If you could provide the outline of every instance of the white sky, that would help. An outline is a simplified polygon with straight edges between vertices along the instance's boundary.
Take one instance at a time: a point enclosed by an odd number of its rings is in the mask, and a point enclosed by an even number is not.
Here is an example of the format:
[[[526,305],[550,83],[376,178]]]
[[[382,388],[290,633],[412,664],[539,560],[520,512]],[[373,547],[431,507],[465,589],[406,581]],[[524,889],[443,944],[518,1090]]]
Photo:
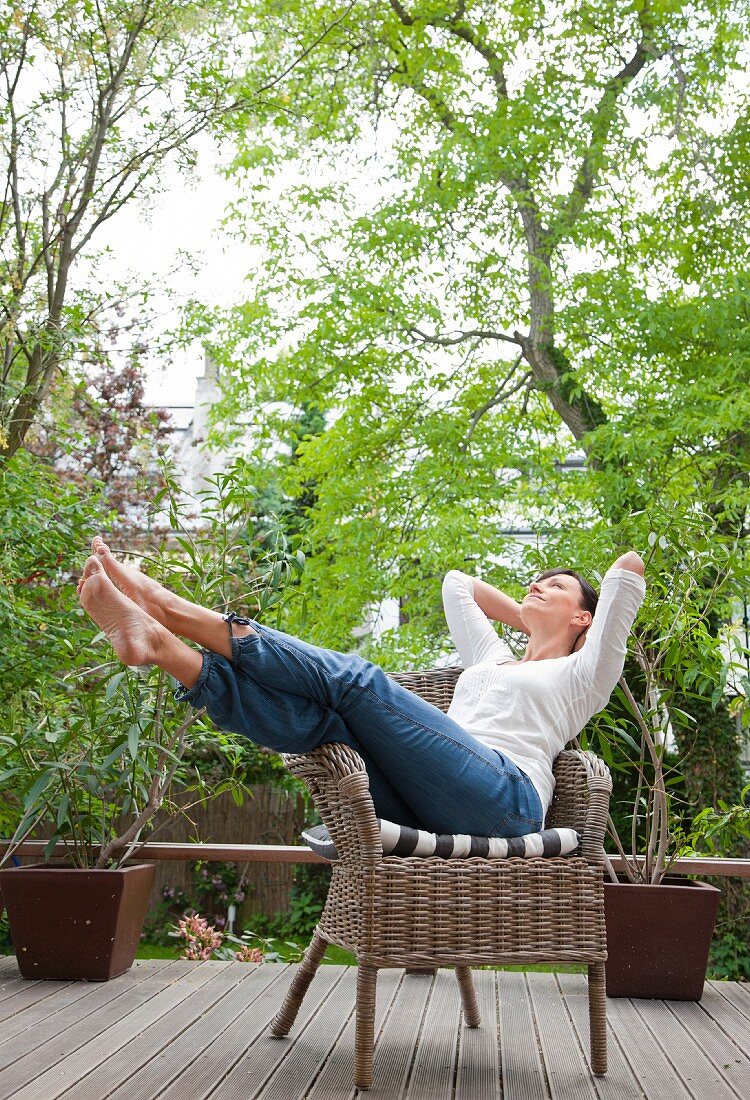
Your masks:
[[[233,241],[219,229],[226,204],[237,194],[219,173],[220,157],[208,139],[201,145],[198,167],[189,178],[176,172],[166,175],[163,191],[146,205],[136,202],[116,215],[103,233],[96,238],[97,247],[109,247],[113,252],[105,263],[114,280],[129,280],[135,285],[147,280],[170,284],[173,297],[157,304],[165,329],[176,323],[179,306],[194,297],[210,306],[241,300],[243,281],[254,259],[249,246]],[[191,403],[195,392],[195,379],[203,373],[203,350],[197,342],[188,352],[176,354],[174,363],[166,366],[155,363],[149,368],[145,399],[147,404],[178,405]],[[194,260],[192,264],[179,254],[189,252]]]

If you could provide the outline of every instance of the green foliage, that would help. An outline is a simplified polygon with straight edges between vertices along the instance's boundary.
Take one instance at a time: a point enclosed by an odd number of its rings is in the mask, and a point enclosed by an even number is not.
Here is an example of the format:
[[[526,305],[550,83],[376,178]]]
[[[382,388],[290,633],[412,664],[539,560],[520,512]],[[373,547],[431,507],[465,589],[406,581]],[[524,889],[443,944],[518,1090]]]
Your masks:
[[[194,308],[188,326],[207,334],[227,384],[217,437],[249,415],[255,425],[255,468],[266,465],[303,404],[326,413],[326,429],[302,441],[280,484],[287,496],[316,485],[306,513],[313,554],[302,585],[314,640],[341,648],[385,596],[398,598],[404,612],[398,634],[360,645],[391,668],[406,660],[431,661],[444,647],[436,587],[445,569],[463,562],[471,568],[502,558],[492,577],[506,587],[517,585],[520,557],[506,531],[520,525],[542,534],[612,523],[628,538],[624,517],[647,510],[663,516],[697,507],[733,527],[747,506],[750,408],[747,386],[746,194],[734,184],[748,154],[738,139],[746,96],[734,77],[747,30],[748,6],[713,1],[666,8],[558,6],[553,13],[518,3],[313,5],[257,4],[263,28],[252,55],[253,79],[303,44],[316,45],[282,83],[289,109],[268,131],[237,131],[235,179],[247,182],[247,200],[232,212],[232,230],[265,249],[268,264],[254,272],[245,304],[229,313]],[[586,473],[560,466],[578,444],[590,459]],[[628,544],[645,547],[646,521],[632,523]],[[718,162],[727,183],[719,198],[709,165]]]
[[[750,945],[748,939],[747,920],[742,928],[717,929],[712,942],[707,975],[708,979],[714,979],[746,982],[750,980]]]
[[[40,690],[66,667],[90,631],[75,598],[75,573],[79,565],[81,550],[108,521],[108,511],[103,507],[101,487],[92,479],[83,487],[76,486],[27,453],[19,451],[10,462],[0,463],[0,630],[3,640],[1,659],[0,700],[6,713],[12,698],[30,684]]]
[[[166,169],[189,172],[196,159],[196,137],[242,108],[243,115],[275,111],[273,84],[238,89],[236,81],[243,52],[238,43],[248,28],[246,8],[217,0],[175,4],[166,0],[102,0],[94,5],[89,0],[39,1],[31,5],[4,5],[0,18],[0,69],[4,76],[0,98],[0,142],[4,150],[0,215],[0,339],[3,366],[0,372],[0,452],[16,453],[38,415],[60,370],[96,359],[107,311],[133,300],[149,301],[148,275],[141,271],[131,285],[115,286],[98,267],[96,250],[105,225],[130,203],[150,198],[160,187]]]
[[[727,856],[737,855],[750,841],[750,784],[743,789],[738,803],[733,805],[720,798],[717,807],[707,805],[694,817],[684,854],[701,854]]]
[[[200,800],[238,785],[235,775],[208,789],[198,772],[182,759],[187,732],[195,745],[207,742],[238,767],[240,752],[233,739],[201,721],[201,711],[186,716],[167,705],[173,686],[159,669],[144,676],[127,668],[103,674],[87,670],[63,680],[54,696],[49,689],[42,695],[30,690],[23,710],[14,712],[0,740],[0,784],[12,790],[22,802],[22,812],[13,832],[16,843],[41,825],[48,826],[47,856],[62,841],[74,866],[118,866],[129,857],[153,817],[176,789],[193,794]],[[100,849],[98,857],[91,854],[91,848]]]
[[[255,425],[254,465],[267,463],[302,401],[326,414],[326,428],[301,444],[294,465],[280,468],[282,491],[291,496],[303,481],[316,487],[306,515],[311,554],[302,584],[313,640],[340,648],[357,648],[392,668],[431,662],[447,650],[438,586],[445,569],[461,565],[518,597],[522,580],[548,564],[573,564],[596,580],[619,552],[635,546],[646,559],[649,590],[634,640],[632,694],[624,689],[583,735],[615,768],[633,773],[632,848],[644,843],[660,875],[683,800],[693,798],[700,768],[717,742],[694,713],[719,706],[735,679],[742,648],[726,627],[748,582],[742,547],[750,481],[747,206],[746,88],[736,77],[748,36],[748,5],[724,2],[644,7],[557,5],[554,11],[517,3],[368,3],[350,11],[328,3],[259,6],[267,18],[252,63],[269,66],[283,39],[316,47],[284,83],[292,109],[271,133],[238,132],[235,178],[248,184],[250,209],[232,210],[232,228],[266,250],[269,262],[250,280],[248,300],[235,311],[195,310],[191,319],[210,335],[227,383],[216,436],[247,415]],[[400,603],[398,630],[358,637],[388,596]],[[295,177],[281,190],[269,149],[294,164]],[[717,781],[730,787],[737,779],[736,742]],[[679,771],[665,755],[668,732],[680,748]],[[512,532],[519,526],[529,533],[520,547]],[[570,469],[571,452],[586,465]]]
[[[322,864],[299,864],[294,866],[294,877],[288,912],[273,916],[253,915],[252,922],[255,931],[269,937],[296,940],[306,944],[320,919],[330,883],[330,867]]]
[[[76,633],[60,633],[59,647],[29,654],[18,678],[6,683],[6,719],[0,739],[0,789],[7,793],[3,824],[15,843],[40,826],[45,832],[48,853],[62,840],[74,864],[84,866],[94,857],[98,866],[120,865],[148,832],[159,809],[177,811],[173,796],[177,790],[201,800],[229,789],[241,805],[248,770],[243,739],[215,730],[198,711],[176,706],[170,698],[175,685],[160,669],[130,670],[108,659],[90,664],[95,645],[104,639],[80,613],[73,618]],[[154,531],[159,529],[158,512],[162,508],[167,524],[160,549],[147,559],[160,578],[195,602],[225,610],[239,602],[278,621],[284,612],[284,586],[304,568],[304,554],[277,528],[252,535],[251,491],[234,468],[219,475],[200,496],[203,512],[199,525],[191,517],[190,506],[165,470],[164,488],[155,501]],[[28,619],[40,604],[64,616],[76,605],[73,574],[60,571],[55,538],[47,538],[45,523],[53,506],[40,492],[57,488],[57,481],[20,451],[0,471],[14,490],[7,498],[7,523],[0,551],[11,594],[17,586],[7,574],[35,564],[28,601],[2,604],[11,643],[23,647],[14,615],[28,606]],[[71,518],[63,533],[79,543],[66,557],[81,562],[83,502],[77,489],[63,485],[71,498]],[[32,486],[38,494],[32,504],[27,495]],[[100,847],[99,857],[92,856],[91,846]],[[51,634],[46,618],[42,635]],[[203,766],[221,760],[217,769]]]

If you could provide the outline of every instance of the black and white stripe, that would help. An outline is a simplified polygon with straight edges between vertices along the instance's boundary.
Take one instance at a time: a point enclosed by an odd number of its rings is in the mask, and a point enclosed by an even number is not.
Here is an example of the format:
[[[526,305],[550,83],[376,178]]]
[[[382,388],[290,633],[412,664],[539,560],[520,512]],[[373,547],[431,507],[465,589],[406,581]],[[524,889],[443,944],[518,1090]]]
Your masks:
[[[491,838],[457,834],[437,834],[378,819],[384,855],[411,857],[470,858],[552,857],[569,854],[577,848],[580,842],[579,834],[573,829],[549,829],[515,838]],[[338,859],[334,844],[325,826],[320,825],[304,830],[301,837],[314,851],[328,859]]]

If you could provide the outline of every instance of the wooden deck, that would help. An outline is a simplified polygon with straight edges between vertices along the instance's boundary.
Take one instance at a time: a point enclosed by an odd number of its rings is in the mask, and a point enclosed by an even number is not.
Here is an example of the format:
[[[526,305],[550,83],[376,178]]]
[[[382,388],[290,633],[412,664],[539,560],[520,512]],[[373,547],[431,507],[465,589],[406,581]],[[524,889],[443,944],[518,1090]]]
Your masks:
[[[30,982],[20,978],[13,957],[0,958],[0,1100],[99,1100],[111,1096],[123,1100],[256,1100],[337,1100],[357,1095],[351,1084],[355,968],[322,966],[289,1038],[275,1041],[266,1030],[294,973],[293,965],[140,961],[125,975],[108,983]],[[588,1047],[585,978],[571,974],[474,972],[484,1022],[480,1030],[461,1027],[458,987],[451,971],[440,971],[435,978],[397,971],[382,971],[379,977],[375,1084],[368,1096],[385,1100],[545,1100],[626,1100],[645,1097],[649,1100],[750,1100],[750,987],[733,983],[709,983],[701,1003],[608,1000],[610,1070],[605,1078],[591,1079],[584,1057]]]

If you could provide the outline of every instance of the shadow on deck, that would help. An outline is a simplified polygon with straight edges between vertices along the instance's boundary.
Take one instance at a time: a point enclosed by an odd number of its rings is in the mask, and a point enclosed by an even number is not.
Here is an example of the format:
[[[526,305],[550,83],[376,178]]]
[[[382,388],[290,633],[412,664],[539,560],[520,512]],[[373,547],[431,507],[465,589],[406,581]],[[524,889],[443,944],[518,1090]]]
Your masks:
[[[11,956],[0,960],[0,1100],[98,1100],[114,1097],[130,1100],[220,1100],[337,1100],[358,1095],[352,1085],[356,969],[337,966],[321,967],[288,1039],[274,1040],[266,1030],[294,974],[294,965],[141,961],[124,976],[104,984],[23,981]],[[435,978],[392,970],[379,972],[374,1085],[368,1097],[413,1100],[530,1100],[594,1098],[665,1100],[750,1100],[750,987],[733,983],[708,983],[701,1003],[608,1000],[610,1073],[604,1078],[591,1079],[587,1067],[588,1033],[585,978],[581,975],[474,971],[483,1024],[479,1030],[462,1027],[458,986],[451,971],[439,971]]]

